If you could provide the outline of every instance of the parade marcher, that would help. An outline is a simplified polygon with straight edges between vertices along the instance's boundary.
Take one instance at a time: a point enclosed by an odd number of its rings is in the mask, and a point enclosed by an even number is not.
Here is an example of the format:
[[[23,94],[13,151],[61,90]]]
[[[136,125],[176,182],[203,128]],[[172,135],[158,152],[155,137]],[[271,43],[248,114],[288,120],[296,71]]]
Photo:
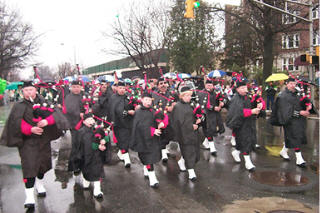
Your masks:
[[[34,186],[35,184],[38,196],[46,196],[46,190],[43,184],[44,174],[52,168],[51,149],[50,141],[55,140],[61,136],[62,132],[61,130],[70,128],[67,120],[59,109],[49,105],[45,102],[44,98],[37,94],[37,90],[32,81],[28,81],[23,84],[22,89],[23,99],[16,103],[13,107],[8,118],[0,141],[2,145],[18,148],[21,161],[22,170],[25,186],[25,191],[26,197],[25,204],[25,208],[33,209],[35,204],[34,191]]]
[[[208,79],[205,83],[205,89],[208,95],[208,107],[206,107],[206,111],[205,112],[206,118],[203,127],[203,131],[206,138],[203,144],[205,148],[209,148],[212,155],[216,155],[217,150],[216,149],[214,144],[214,140],[216,140],[216,135],[221,134],[225,131],[223,125],[222,119],[220,113],[221,109],[224,105],[224,103],[219,101],[217,101],[217,95],[215,91],[214,90],[214,86],[213,81]]]
[[[82,103],[82,85],[80,81],[76,80],[72,82],[71,83],[71,89],[69,94],[64,98],[65,106],[66,116],[71,126],[70,130],[71,134],[72,148],[70,156],[69,165],[68,164],[69,171],[73,171],[76,175],[78,174],[80,170],[79,165],[80,167],[79,162],[73,160],[78,145],[76,141],[76,135],[77,133],[76,126],[83,117],[85,110]]]
[[[162,160],[164,163],[168,161],[168,156],[169,152],[166,147],[173,138],[173,131],[170,120],[171,120],[171,114],[173,107],[175,103],[171,94],[168,88],[169,85],[163,77],[158,78],[157,87],[157,91],[152,93],[153,101],[154,106],[155,106],[160,109],[167,114],[168,114],[169,119],[169,123],[167,127],[162,133],[160,137],[161,152],[162,156]]]
[[[234,151],[232,151],[232,156],[236,162],[241,162],[240,155],[241,153],[244,157],[246,170],[253,171],[255,167],[252,162],[250,157],[250,153],[255,146],[256,140],[256,120],[254,116],[258,115],[263,106],[262,104],[258,104],[257,108],[251,109],[251,101],[247,95],[248,91],[246,78],[239,78],[235,83],[236,89],[236,93],[233,97],[229,106],[226,122],[227,126],[232,129],[235,134],[236,142],[236,146]]]
[[[290,148],[295,150],[296,160],[296,165],[301,167],[305,167],[306,163],[302,156],[301,151],[301,145],[307,143],[306,138],[306,117],[311,113],[308,111],[312,109],[312,105],[308,105],[305,110],[301,107],[300,98],[297,94],[296,87],[296,83],[295,79],[290,77],[287,81],[286,88],[278,95],[274,105],[274,114],[279,125],[283,126],[284,130],[285,143],[283,148],[280,153],[280,156],[286,160],[289,160],[288,149]]]
[[[79,148],[78,153],[80,163],[81,161],[80,167],[82,174],[82,182],[85,189],[89,188],[90,182],[93,182],[94,188],[93,193],[94,197],[98,199],[103,197],[103,193],[101,190],[101,185],[100,178],[104,177],[103,168],[103,162],[102,160],[103,156],[103,152],[106,148],[106,141],[104,140],[105,134],[103,130],[99,128],[94,130],[93,128],[95,123],[93,116],[94,115],[90,113],[86,113],[83,117],[83,125],[78,131],[76,139],[79,144]]]
[[[143,93],[141,101],[142,103],[141,107],[136,111],[134,117],[131,137],[130,148],[134,151],[138,152],[138,155],[140,160],[144,166],[144,176],[149,178],[150,184],[151,187],[156,188],[158,187],[159,183],[156,177],[154,169],[154,164],[161,160],[161,153],[160,142],[161,128],[165,128],[167,124],[168,117],[165,118],[164,114],[160,111],[156,111],[152,109],[152,95],[149,93]],[[155,116],[160,114],[164,115],[158,118]],[[161,121],[165,119],[167,121]]]
[[[108,101],[113,94],[113,92],[110,86],[108,86],[108,83],[104,81],[101,81],[101,86],[100,84],[98,96],[96,101],[92,108],[93,114],[94,114],[99,117],[105,117],[105,116],[109,117],[108,108]]]
[[[197,178],[194,170],[195,164],[199,161],[200,157],[200,145],[198,141],[198,125],[201,121],[200,119],[196,119],[193,113],[193,109],[190,104],[192,93],[191,88],[187,86],[182,86],[179,90],[179,95],[180,99],[173,109],[172,114],[172,124],[174,131],[174,135],[175,139],[179,142],[181,153],[181,157],[179,161],[178,160],[178,165],[181,171],[188,171],[189,179],[194,182]]]
[[[119,159],[124,162],[125,167],[128,168],[131,166],[131,163],[129,155],[129,145],[131,133],[133,117],[136,111],[131,109],[129,110],[125,110],[130,101],[126,95],[126,91],[125,82],[119,81],[117,85],[116,93],[111,96],[109,105],[110,119],[113,123],[114,129],[114,136],[117,141],[117,147],[119,148],[118,155]]]

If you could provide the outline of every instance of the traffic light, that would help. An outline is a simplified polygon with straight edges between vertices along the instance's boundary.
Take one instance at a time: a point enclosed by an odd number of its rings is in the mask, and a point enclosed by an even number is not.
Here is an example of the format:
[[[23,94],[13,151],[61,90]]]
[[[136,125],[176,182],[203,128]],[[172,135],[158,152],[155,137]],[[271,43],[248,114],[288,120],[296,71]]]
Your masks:
[[[190,18],[194,19],[195,18],[194,13],[194,9],[200,7],[200,2],[197,0],[185,0],[185,12],[184,17],[186,18]]]

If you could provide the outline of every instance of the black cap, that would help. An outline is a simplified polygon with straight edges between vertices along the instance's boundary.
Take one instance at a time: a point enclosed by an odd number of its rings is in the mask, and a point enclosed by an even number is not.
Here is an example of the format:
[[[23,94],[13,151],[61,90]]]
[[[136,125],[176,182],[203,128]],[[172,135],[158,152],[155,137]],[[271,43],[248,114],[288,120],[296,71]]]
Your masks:
[[[184,86],[180,89],[180,93],[182,93],[190,90],[192,89],[188,86]]]
[[[236,80],[235,83],[236,88],[240,87],[241,86],[246,86],[247,84],[248,83],[246,78],[240,78]]]
[[[82,85],[80,81],[79,80],[75,80],[71,82],[71,85]]]
[[[141,95],[141,98],[147,97],[152,98],[152,97],[151,93],[145,92]]]
[[[291,81],[295,82],[297,80],[295,78],[291,77],[290,76],[287,80],[287,82],[293,82]]]
[[[213,81],[211,79],[207,79],[205,83],[208,84],[213,84]]]
[[[91,113],[87,113],[83,115],[83,120],[86,120],[88,118],[93,118],[93,114]]]
[[[126,85],[124,81],[119,81],[117,84],[117,86],[125,86]]]
[[[166,81],[164,77],[160,77],[159,79],[158,77],[158,83],[157,81],[158,85],[160,81]]]
[[[31,87],[35,87],[35,85],[33,81],[23,81],[22,89],[23,88],[33,86]]]

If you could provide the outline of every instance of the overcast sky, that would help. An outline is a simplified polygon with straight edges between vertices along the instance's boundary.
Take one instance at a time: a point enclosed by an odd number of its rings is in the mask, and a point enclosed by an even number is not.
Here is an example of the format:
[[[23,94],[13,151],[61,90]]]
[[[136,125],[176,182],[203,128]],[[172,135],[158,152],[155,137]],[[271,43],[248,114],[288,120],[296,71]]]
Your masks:
[[[110,30],[110,24],[114,22],[117,14],[124,15],[122,10],[129,1],[142,2],[147,0],[118,0],[114,1],[108,0],[56,0],[52,1],[46,0],[5,0],[5,3],[15,10],[18,10],[24,21],[33,25],[34,31],[37,35],[41,34],[38,56],[33,59],[31,63],[42,63],[56,69],[58,64],[65,62],[69,62],[73,64],[77,63],[84,67],[96,65],[119,58],[119,56],[108,55],[101,50],[107,47],[111,48],[115,47],[112,40],[108,40],[102,36],[102,32]],[[219,0],[222,2],[239,2],[239,0]],[[217,2],[218,0],[208,0],[208,2]]]

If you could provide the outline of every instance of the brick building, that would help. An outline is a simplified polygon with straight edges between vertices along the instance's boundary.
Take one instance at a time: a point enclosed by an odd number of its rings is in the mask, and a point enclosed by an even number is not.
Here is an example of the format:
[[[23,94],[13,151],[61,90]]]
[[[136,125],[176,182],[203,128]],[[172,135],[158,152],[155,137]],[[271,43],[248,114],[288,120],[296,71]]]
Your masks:
[[[309,31],[309,22],[302,21],[290,29],[290,31],[284,33],[280,33],[276,36],[276,40],[274,48],[275,55],[274,62],[273,66],[278,70],[282,71],[287,70],[293,74],[306,72],[308,63],[301,63],[299,55],[309,52],[310,48],[310,40],[312,38],[312,43],[313,53],[315,53],[315,47],[320,44],[319,31],[319,0],[313,0],[312,21],[313,27],[313,31],[312,36],[310,39]],[[293,3],[290,3],[283,1],[284,8],[280,8],[303,18],[309,19],[309,7]],[[234,18],[226,13],[225,20],[225,31],[226,35],[230,32],[230,28],[234,19]],[[291,24],[297,22],[298,18],[284,14],[282,16],[282,24]],[[246,0],[242,0],[242,6],[237,9],[241,10],[242,7],[246,11]],[[308,0],[291,0],[291,2],[295,2],[308,3]],[[225,8],[230,10],[236,7],[229,5]],[[226,41],[226,47],[228,47],[228,43]]]

